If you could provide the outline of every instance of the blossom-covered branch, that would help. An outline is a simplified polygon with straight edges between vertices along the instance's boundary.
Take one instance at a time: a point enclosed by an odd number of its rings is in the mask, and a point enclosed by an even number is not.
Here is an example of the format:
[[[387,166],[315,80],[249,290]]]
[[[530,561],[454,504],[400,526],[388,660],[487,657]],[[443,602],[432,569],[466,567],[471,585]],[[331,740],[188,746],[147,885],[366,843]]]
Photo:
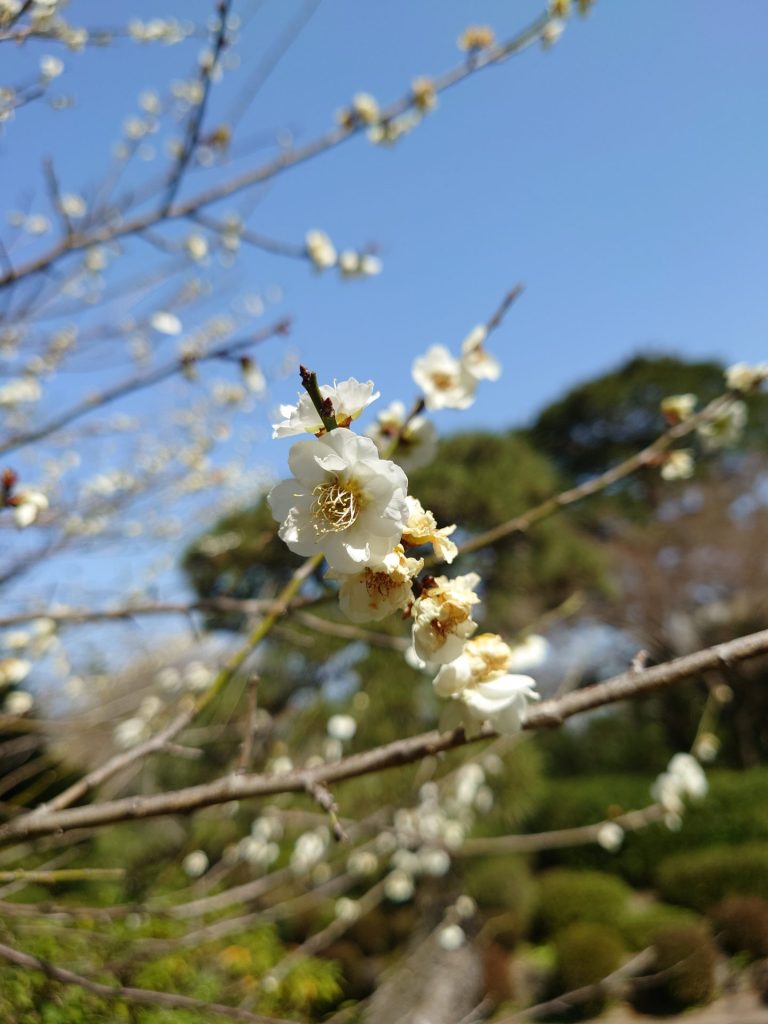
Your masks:
[[[0,841],[7,842],[69,830],[177,813],[188,813],[199,808],[229,801],[292,792],[306,792],[308,785],[317,784],[329,786],[341,781],[412,763],[430,755],[463,746],[469,742],[462,728],[448,732],[432,731],[310,769],[298,769],[279,775],[249,775],[229,776],[204,785],[148,796],[136,796],[53,812],[43,806],[0,827]],[[557,726],[574,716],[624,700],[632,699],[678,683],[713,668],[738,662],[768,653],[768,630],[763,630],[650,668],[628,671],[611,679],[544,702],[530,710],[522,728],[532,730]],[[487,725],[472,739],[486,739],[498,734]]]

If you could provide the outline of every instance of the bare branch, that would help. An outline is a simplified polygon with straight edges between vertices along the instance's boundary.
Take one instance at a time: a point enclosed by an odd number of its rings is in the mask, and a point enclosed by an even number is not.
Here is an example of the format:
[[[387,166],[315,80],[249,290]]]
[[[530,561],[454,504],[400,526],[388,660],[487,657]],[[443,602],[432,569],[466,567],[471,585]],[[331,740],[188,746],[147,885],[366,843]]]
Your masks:
[[[136,796],[59,811],[51,811],[43,806],[0,827],[0,842],[6,842],[80,828],[171,814],[186,814],[199,808],[230,801],[290,792],[306,792],[308,781],[327,786],[340,781],[415,762],[425,757],[498,735],[487,727],[469,742],[461,728],[444,734],[436,730],[392,743],[311,769],[298,769],[282,775],[230,775],[202,785],[146,796]],[[558,726],[571,717],[624,700],[638,697],[675,684],[720,665],[749,659],[768,652],[768,628],[638,672],[631,670],[613,678],[544,702],[530,711],[525,728],[531,730]]]

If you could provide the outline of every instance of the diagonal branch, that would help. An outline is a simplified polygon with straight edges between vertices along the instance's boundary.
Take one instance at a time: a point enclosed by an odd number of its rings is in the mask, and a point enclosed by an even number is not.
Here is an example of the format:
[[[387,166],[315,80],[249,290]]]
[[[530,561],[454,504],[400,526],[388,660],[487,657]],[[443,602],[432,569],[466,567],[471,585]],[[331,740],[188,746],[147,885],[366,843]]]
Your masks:
[[[308,783],[327,786],[337,782],[416,762],[429,755],[464,746],[469,742],[496,737],[496,733],[488,727],[470,741],[461,729],[443,733],[436,730],[392,743],[311,769],[301,768],[282,775],[233,774],[202,785],[146,796],[136,796],[53,812],[43,806],[0,827],[0,843],[74,829],[171,814],[183,814],[204,807],[236,800],[293,792],[306,792]],[[717,667],[768,653],[768,633],[768,628],[650,668],[629,670],[609,680],[545,701],[530,711],[525,728],[532,730],[558,726],[570,718],[607,705],[648,694]]]

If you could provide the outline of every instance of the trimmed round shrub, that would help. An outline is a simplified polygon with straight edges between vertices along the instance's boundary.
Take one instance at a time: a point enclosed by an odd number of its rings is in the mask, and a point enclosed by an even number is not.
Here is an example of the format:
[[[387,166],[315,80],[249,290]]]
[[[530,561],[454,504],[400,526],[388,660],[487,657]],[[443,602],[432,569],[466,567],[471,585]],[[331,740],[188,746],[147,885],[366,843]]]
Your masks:
[[[615,929],[594,923],[580,923],[571,925],[559,933],[555,939],[556,957],[556,992],[564,993],[600,982],[619,967],[624,953],[624,947],[620,936]],[[587,999],[574,1003],[568,1014],[572,1020],[580,1020],[599,1015],[605,1007],[607,996],[605,992],[597,991]],[[558,1013],[558,1019],[563,1019],[562,1013]]]
[[[539,881],[537,914],[536,919],[539,932],[545,935],[551,935],[570,925],[583,922],[611,925],[624,916],[632,891],[617,877],[600,872],[554,869],[543,874]]]
[[[704,912],[730,895],[752,896],[768,899],[768,842],[754,842],[732,846],[720,846],[670,857],[660,864],[657,874],[657,887],[665,899]]]
[[[662,903],[653,903],[640,909],[631,908],[617,925],[628,948],[639,951],[652,945],[654,935],[661,929],[673,925],[702,925],[702,918],[690,910]]]
[[[752,959],[768,957],[768,901],[758,897],[740,896],[731,896],[720,902],[710,911],[710,915],[717,941],[728,954],[745,953]]]
[[[473,898],[489,924],[489,931],[494,940],[506,948],[511,950],[527,934],[535,901],[535,887],[528,868],[524,861],[512,858],[481,857],[469,860],[462,866],[462,891]]]
[[[716,948],[706,928],[702,926],[668,926],[657,931],[653,942],[655,958],[650,977],[638,979],[633,990],[631,1000],[635,1009],[645,1013],[672,1014],[710,1001],[715,991],[715,979],[714,974],[717,956]]]
[[[541,852],[536,859],[539,866],[588,868],[618,874],[635,886],[650,887],[654,882],[659,862],[684,851],[708,849],[716,845],[768,841],[768,767],[757,767],[746,772],[718,769],[707,772],[710,788],[705,800],[690,803],[686,810],[683,830],[671,833],[663,824],[654,824],[626,835],[622,848],[617,853],[608,853],[596,844]],[[641,807],[649,803],[652,773],[640,776],[612,774],[550,779],[539,808],[527,823],[527,829],[534,832],[573,827],[590,821],[594,822],[621,811]]]

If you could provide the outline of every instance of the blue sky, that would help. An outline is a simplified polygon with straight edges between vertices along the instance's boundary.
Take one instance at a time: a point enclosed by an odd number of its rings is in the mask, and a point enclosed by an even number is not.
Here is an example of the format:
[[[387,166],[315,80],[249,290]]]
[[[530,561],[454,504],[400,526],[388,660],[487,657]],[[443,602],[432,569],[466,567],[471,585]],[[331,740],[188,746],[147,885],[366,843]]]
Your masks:
[[[467,412],[438,414],[440,430],[517,425],[573,384],[617,364],[639,350],[671,350],[688,356],[755,361],[767,358],[768,144],[763,126],[768,86],[768,5],[758,0],[599,0],[589,18],[572,18],[562,39],[547,53],[537,47],[452,89],[420,128],[392,149],[371,146],[361,137],[272,181],[249,222],[253,229],[299,243],[309,227],[324,228],[341,247],[376,243],[385,272],[375,280],[348,282],[310,273],[305,265],[246,250],[234,269],[218,274],[223,305],[234,286],[283,289],[279,309],[296,317],[292,342],[321,378],[373,378],[385,401],[414,395],[409,373],[412,358],[436,342],[456,348],[470,327],[487,317],[509,286],[521,280],[527,288],[494,341],[506,371],[499,385],[482,385],[476,405]],[[370,91],[384,103],[403,94],[415,76],[443,71],[459,59],[455,38],[468,23],[488,23],[504,39],[541,11],[540,3],[505,0],[322,0],[316,14],[248,111],[241,130],[247,137],[289,126],[300,140],[318,135],[355,91]],[[60,52],[68,65],[55,90],[77,96],[76,108],[54,115],[41,104],[25,109],[0,143],[5,198],[11,206],[39,186],[40,158],[52,152],[65,191],[82,191],[103,172],[123,118],[135,111],[138,91],[189,74],[201,42],[170,48],[129,45],[71,55],[41,41],[3,51],[3,80],[18,81],[44,52]],[[242,66],[213,91],[208,125],[220,122],[253,66],[301,7],[297,0],[265,0],[240,40]],[[138,0],[109,7],[109,24],[169,14],[205,20],[210,3]],[[267,408],[254,413],[261,429],[252,457],[283,472],[288,446],[269,441]],[[104,25],[106,5],[95,0],[73,0],[67,15],[77,24]],[[270,405],[295,397],[294,381],[277,381]],[[151,411],[157,398],[146,392],[128,410]],[[76,379],[100,383],[105,371],[95,366]],[[71,401],[71,383],[54,388],[54,401]],[[235,11],[253,12],[256,4],[235,1]],[[278,362],[277,345],[265,357]],[[143,249],[130,256],[139,267]]]
[[[768,251],[767,140],[761,128],[768,86],[764,42],[768,28],[768,6],[755,0],[725,6],[712,0],[601,0],[587,19],[573,18],[559,44],[544,54],[537,48],[452,90],[418,131],[389,151],[359,139],[275,180],[260,204],[252,226],[285,239],[300,240],[309,226],[323,227],[342,244],[378,243],[386,269],[379,280],[349,283],[309,275],[305,266],[250,252],[232,273],[258,284],[278,283],[296,323],[294,342],[323,377],[373,377],[387,399],[412,392],[406,376],[413,356],[435,342],[455,345],[472,325],[485,317],[508,287],[520,279],[528,288],[496,340],[506,368],[502,402],[490,386],[470,414],[443,416],[447,429],[478,423],[498,426],[523,419],[564,388],[646,347],[673,349],[689,355],[754,360],[765,356]],[[414,75],[442,70],[456,61],[455,37],[468,22],[487,22],[504,38],[540,10],[538,3],[443,0],[372,2],[326,0],[249,111],[243,127],[250,134],[290,124],[303,139],[327,127],[333,111],[359,88],[386,100],[401,94]],[[74,189],[96,175],[123,116],[133,111],[138,91],[188,71],[199,43],[179,47],[130,47],[69,56],[60,89],[78,96],[78,109],[53,116],[42,107],[25,111],[3,146],[5,195],[27,188],[38,154],[53,151],[65,186]],[[295,0],[267,1],[242,38],[243,67],[214,92],[209,123],[215,125],[266,44],[300,9]],[[194,0],[184,4],[126,3],[124,15],[174,13],[202,18],[210,5]],[[70,8],[72,21],[103,24],[104,4],[78,0]],[[7,67],[29,60],[32,46],[12,54]],[[284,401],[295,389],[286,381],[275,397]]]

